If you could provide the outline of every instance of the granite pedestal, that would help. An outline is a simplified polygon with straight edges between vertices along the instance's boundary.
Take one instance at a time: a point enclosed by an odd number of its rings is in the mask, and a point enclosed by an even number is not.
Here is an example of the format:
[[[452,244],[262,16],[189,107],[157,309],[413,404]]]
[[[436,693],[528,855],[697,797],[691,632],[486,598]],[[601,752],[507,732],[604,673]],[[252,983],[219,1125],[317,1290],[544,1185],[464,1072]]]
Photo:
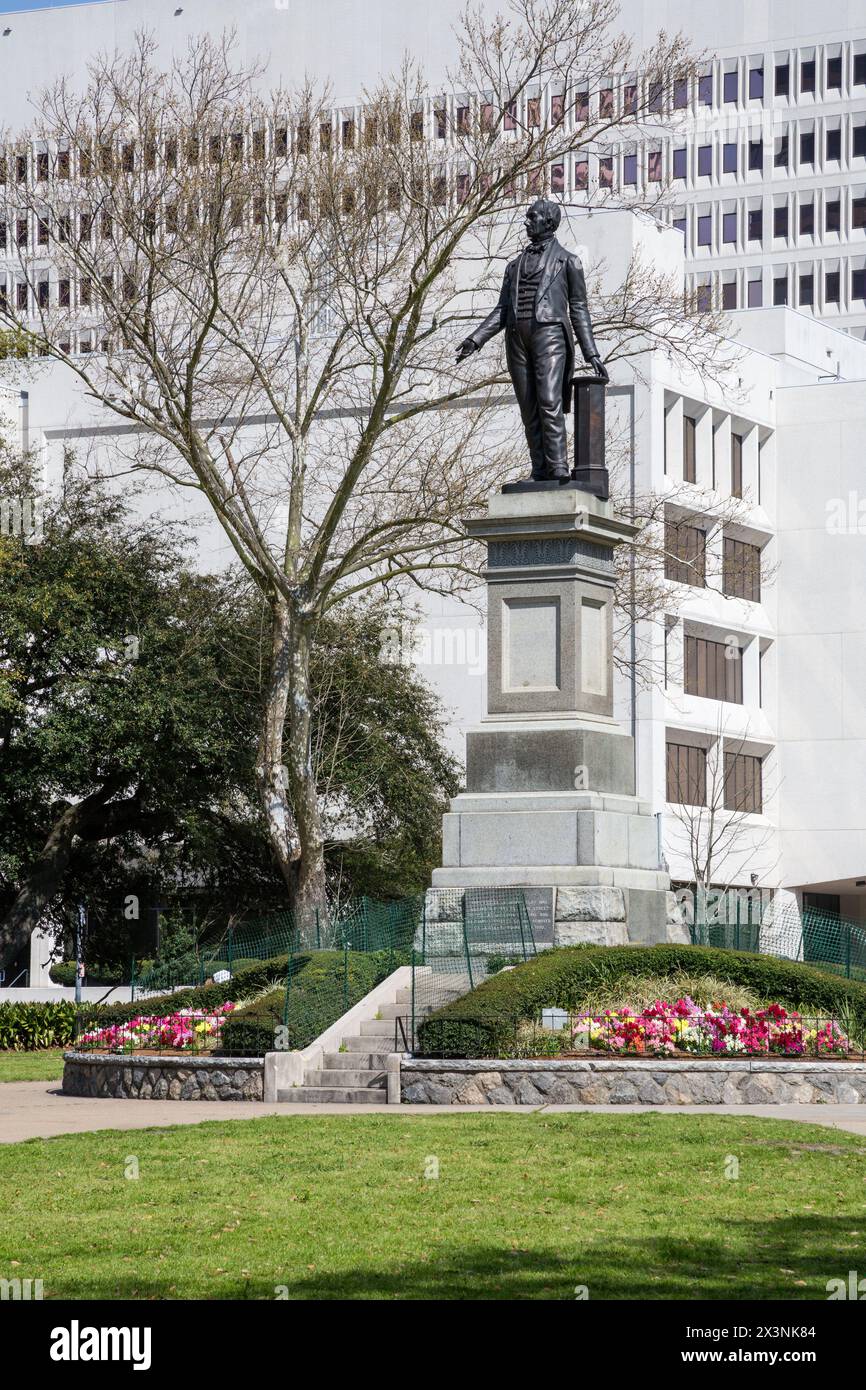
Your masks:
[[[631,541],[636,528],[615,516],[610,501],[571,487],[505,493],[491,497],[486,517],[465,522],[468,533],[487,544],[488,642],[488,711],[480,726],[467,733],[467,791],[454,799],[443,821],[443,860],[428,894],[428,921],[442,920],[436,891],[453,906],[455,888],[524,887],[538,945],[686,941],[689,937],[675,910],[668,876],[659,861],[656,823],[649,805],[636,797],[633,740],[613,717],[613,600],[616,548]]]

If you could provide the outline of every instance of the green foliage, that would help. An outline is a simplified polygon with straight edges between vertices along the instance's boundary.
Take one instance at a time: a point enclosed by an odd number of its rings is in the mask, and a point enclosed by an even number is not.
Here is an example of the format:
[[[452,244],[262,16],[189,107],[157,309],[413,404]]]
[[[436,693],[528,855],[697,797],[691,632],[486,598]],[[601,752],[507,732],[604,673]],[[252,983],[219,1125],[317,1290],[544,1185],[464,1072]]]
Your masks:
[[[101,1006],[96,1012],[83,1005],[78,1016],[84,1025],[98,1016],[99,1026],[107,1026],[140,1017],[157,1016],[187,1008],[211,1008],[228,1001],[236,1002],[247,999],[265,991],[276,982],[285,980],[289,959],[286,954],[260,962],[232,976],[230,980],[221,984],[210,983],[162,995],[156,995],[126,1003],[120,1003]],[[293,963],[306,962],[307,957],[295,957]]]
[[[513,970],[494,975],[469,994],[440,1008],[419,1026],[422,1049],[440,1055],[495,1056],[512,1046],[520,1024],[536,1018],[543,1008],[558,1007],[576,1013],[593,992],[650,976],[712,975],[716,980],[753,991],[758,997],[806,1012],[854,1020],[855,1031],[866,1031],[866,985],[821,972],[809,966],[769,956],[697,946],[660,945],[648,947],[564,947],[542,952]]]
[[[303,967],[293,975],[289,990],[288,1011],[285,1017],[286,1032],[280,1039],[288,1050],[303,1049],[407,959],[392,950],[367,953],[323,951],[306,958]],[[285,988],[274,990],[237,1011],[223,1026],[220,1050],[227,1055],[261,1055],[276,1048],[277,1030],[284,1024]]]
[[[52,1001],[48,1002],[21,1002],[0,1004],[0,1050],[26,1051],[70,1045],[74,1038],[76,1014],[74,1001]]]
[[[49,971],[50,978],[54,984],[66,987],[74,987],[76,980],[76,961],[63,961],[52,964]],[[114,985],[122,983],[122,972],[118,970],[106,970],[97,966],[92,969],[87,967],[84,983],[89,986]]]
[[[442,813],[460,785],[460,767],[443,745],[443,711],[438,699],[411,664],[389,659],[389,638],[394,636],[394,617],[385,604],[344,607],[317,625],[310,675],[314,693],[314,747],[318,752],[316,769],[326,838],[326,861],[330,883],[345,895],[366,895],[379,900],[423,893],[440,858]],[[402,614],[402,624],[407,637],[413,625]]]

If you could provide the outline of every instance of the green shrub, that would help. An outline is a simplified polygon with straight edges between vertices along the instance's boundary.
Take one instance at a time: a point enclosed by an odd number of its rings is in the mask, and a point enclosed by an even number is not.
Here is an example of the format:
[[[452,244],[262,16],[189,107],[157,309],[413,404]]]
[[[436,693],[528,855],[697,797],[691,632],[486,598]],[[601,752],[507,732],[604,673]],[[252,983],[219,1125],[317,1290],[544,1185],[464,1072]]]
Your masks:
[[[331,951],[316,952],[306,957],[303,969],[293,974],[285,1023],[287,1032],[279,1040],[288,1050],[303,1049],[401,964],[407,963],[404,955],[389,950],[366,953]],[[257,998],[233,1014],[222,1027],[220,1050],[225,1055],[261,1055],[276,1048],[276,1030],[284,1024],[285,990],[283,986]]]
[[[102,1006],[99,1011],[100,1026],[108,1026],[138,1017],[156,1016],[189,1008],[211,1008],[227,1001],[238,1002],[263,992],[278,981],[285,981],[289,958],[286,954],[264,961],[260,961],[250,968],[240,971],[222,984],[211,983],[180,990],[173,993],[146,997],[127,1003],[120,1003]],[[295,956],[293,960],[293,970],[301,969],[310,956]],[[89,1018],[89,1011],[85,1006],[79,1016],[86,1025]]]
[[[67,1046],[72,1043],[75,1033],[76,1008],[74,1001],[68,1001],[0,1003],[0,1050],[29,1051],[46,1048]]]
[[[73,960],[53,963],[49,971],[50,978],[54,984],[65,987],[74,987],[76,980],[76,964]],[[110,971],[97,966],[91,969],[86,967],[86,972],[84,983],[89,986],[116,985],[121,983],[121,972],[118,970]]]
[[[513,1043],[519,1023],[536,1018],[543,1008],[558,1007],[573,1012],[581,1010],[583,1000],[594,991],[635,977],[709,974],[724,982],[749,989],[765,1000],[818,1015],[849,1019],[860,1035],[866,1030],[866,984],[824,973],[809,966],[765,955],[698,946],[661,945],[617,947],[576,946],[547,950],[512,970],[494,975],[469,994],[437,1010],[419,1026],[421,1050],[443,1056],[496,1056]]]

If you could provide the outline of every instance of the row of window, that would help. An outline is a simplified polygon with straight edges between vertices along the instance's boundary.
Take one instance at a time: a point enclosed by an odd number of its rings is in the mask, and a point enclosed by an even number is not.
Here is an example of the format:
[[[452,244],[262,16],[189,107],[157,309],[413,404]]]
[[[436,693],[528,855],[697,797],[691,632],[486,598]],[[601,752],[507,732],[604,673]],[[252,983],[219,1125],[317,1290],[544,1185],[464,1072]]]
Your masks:
[[[697,483],[697,419],[684,413],[683,418],[682,478],[686,483]],[[732,430],[730,440],[730,495],[735,498],[743,498],[743,436]],[[716,448],[716,435],[714,430],[712,436],[712,485],[714,489],[717,485]],[[665,460],[665,472],[669,472],[666,455]]]
[[[707,749],[698,746],[668,741],[666,745],[666,795],[668,803],[695,806],[707,806]],[[722,798],[724,809],[736,813],[763,813],[762,780],[762,759],[758,756],[725,751],[723,755],[723,771]]]
[[[706,587],[706,532],[703,527],[668,517],[665,523],[665,579],[698,587]],[[722,571],[722,592],[726,596],[757,603],[761,602],[761,547],[725,536],[723,540]]]
[[[772,208],[771,232],[773,241],[793,241],[797,238],[814,238],[822,233],[840,235],[866,229],[866,194],[850,198],[850,218],[843,219],[843,206],[841,196],[824,194],[822,205],[816,206],[814,191],[800,192],[796,208],[792,209],[787,203]],[[725,210],[722,204],[715,204],[717,211],[699,212],[695,219],[695,242],[698,247],[711,247],[713,243],[713,224],[715,216],[718,245],[737,245],[740,240],[761,246],[764,240],[765,222],[763,207]],[[688,220],[683,210],[678,210],[671,223],[688,240]]]
[[[866,302],[866,268],[849,265],[846,261],[841,269],[837,264],[823,271],[823,278],[820,283],[813,268],[798,273],[795,267],[785,268],[772,276],[772,305],[813,309],[819,305],[818,294],[820,290],[820,307],[853,305],[857,302]],[[758,266],[746,274],[745,296],[741,296],[737,279],[722,280],[719,299],[722,309],[729,310],[763,307],[765,302],[763,272]],[[695,301],[699,310],[708,311],[713,305],[713,285],[704,283],[695,287]]]
[[[118,284],[124,301],[132,303],[136,294],[135,278],[124,272],[118,282],[113,272],[108,272],[97,281],[89,277],[80,277],[74,291],[72,279],[64,277],[54,282],[55,292],[54,303],[60,308],[93,308],[97,303],[100,295],[114,294]],[[46,310],[52,307],[52,282],[46,273],[32,285],[22,281],[18,282],[10,289],[4,276],[0,275],[0,304],[8,308],[10,294],[14,294],[14,306],[17,311],[27,313],[33,309]]]

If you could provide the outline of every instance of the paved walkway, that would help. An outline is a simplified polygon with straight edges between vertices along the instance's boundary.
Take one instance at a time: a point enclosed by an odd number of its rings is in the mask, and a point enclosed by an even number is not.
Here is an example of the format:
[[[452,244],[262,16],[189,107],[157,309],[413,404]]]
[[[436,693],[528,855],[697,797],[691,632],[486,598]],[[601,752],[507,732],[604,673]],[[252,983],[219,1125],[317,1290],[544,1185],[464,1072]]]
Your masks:
[[[33,1138],[47,1138],[63,1134],[109,1129],[129,1130],[198,1123],[205,1121],[263,1117],[270,1114],[405,1115],[461,1114],[470,1111],[489,1113],[529,1113],[534,1107],[519,1106],[471,1107],[420,1105],[350,1107],[338,1105],[236,1103],[151,1101],[83,1098],[61,1095],[59,1081],[0,1083],[0,1142],[11,1143]],[[660,1106],[630,1105],[606,1106],[554,1105],[536,1108],[546,1113],[580,1112],[635,1113],[650,1112],[754,1116],[819,1124],[866,1136],[866,1105]]]

